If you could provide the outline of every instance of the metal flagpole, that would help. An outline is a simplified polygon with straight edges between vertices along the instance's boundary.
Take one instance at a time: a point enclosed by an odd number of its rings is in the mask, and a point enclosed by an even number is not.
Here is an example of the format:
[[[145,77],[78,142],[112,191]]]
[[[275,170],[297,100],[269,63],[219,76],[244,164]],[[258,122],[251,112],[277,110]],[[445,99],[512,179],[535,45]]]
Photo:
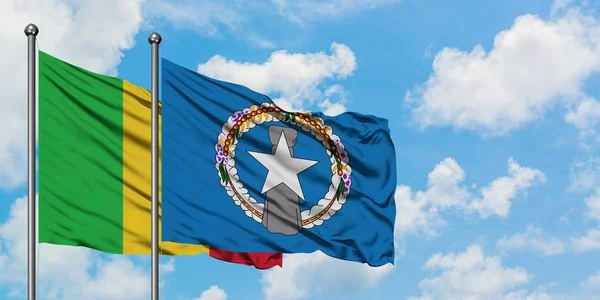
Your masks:
[[[159,300],[159,252],[158,203],[158,175],[159,173],[158,166],[158,97],[159,93],[158,88],[158,83],[159,45],[162,39],[158,33],[153,33],[149,36],[148,40],[151,45],[151,90],[152,94],[151,103],[151,151],[152,155],[151,164],[151,229],[151,300]]]
[[[37,229],[36,222],[36,158],[35,154],[36,144],[36,54],[36,37],[39,32],[38,27],[34,24],[30,24],[25,27],[24,32],[28,39],[28,69],[27,73],[28,83],[28,174],[28,300],[36,300],[36,248],[37,244],[36,229]]]

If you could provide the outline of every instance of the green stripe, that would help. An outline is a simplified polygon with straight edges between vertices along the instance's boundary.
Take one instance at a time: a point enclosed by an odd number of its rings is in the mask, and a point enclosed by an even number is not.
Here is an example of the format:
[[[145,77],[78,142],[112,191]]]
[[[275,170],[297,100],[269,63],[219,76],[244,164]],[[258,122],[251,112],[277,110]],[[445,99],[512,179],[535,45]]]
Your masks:
[[[123,170],[122,138],[123,126],[123,88],[122,80],[92,73],[81,68],[69,64],[40,51],[39,58],[39,241],[53,244],[83,246],[111,253],[122,253],[123,245]]]

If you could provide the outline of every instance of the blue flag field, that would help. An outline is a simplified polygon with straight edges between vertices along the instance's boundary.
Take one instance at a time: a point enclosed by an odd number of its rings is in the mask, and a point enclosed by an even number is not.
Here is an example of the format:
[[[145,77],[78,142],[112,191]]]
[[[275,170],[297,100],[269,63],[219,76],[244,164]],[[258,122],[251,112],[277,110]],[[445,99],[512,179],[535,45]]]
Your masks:
[[[162,240],[190,244],[202,244],[230,251],[243,252],[310,253],[319,250],[332,257],[379,266],[394,262],[394,236],[396,172],[395,151],[386,119],[349,112],[333,117],[317,113],[302,113],[286,111],[278,107],[266,96],[242,86],[212,79],[162,58]]]

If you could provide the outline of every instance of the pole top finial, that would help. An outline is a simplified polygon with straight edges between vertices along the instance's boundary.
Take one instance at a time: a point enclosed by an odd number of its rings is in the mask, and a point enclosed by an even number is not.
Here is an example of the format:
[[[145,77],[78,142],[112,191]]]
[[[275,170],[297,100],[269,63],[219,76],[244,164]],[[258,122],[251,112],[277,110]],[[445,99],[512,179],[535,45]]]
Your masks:
[[[25,27],[24,32],[26,36],[31,36],[31,35],[35,36],[39,33],[39,29],[38,28],[35,24],[31,23]]]
[[[150,44],[160,44],[162,40],[162,39],[159,33],[154,32],[149,36],[148,40]]]

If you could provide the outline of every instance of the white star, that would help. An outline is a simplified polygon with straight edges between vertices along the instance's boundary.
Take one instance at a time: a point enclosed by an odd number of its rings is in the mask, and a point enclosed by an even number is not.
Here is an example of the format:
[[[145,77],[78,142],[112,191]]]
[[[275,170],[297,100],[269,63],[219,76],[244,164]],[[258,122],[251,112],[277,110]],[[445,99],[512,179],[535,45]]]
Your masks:
[[[274,154],[262,153],[248,151],[248,153],[261,163],[264,167],[268,169],[268,172],[261,194],[263,194],[282,183],[289,187],[291,190],[303,200],[305,200],[298,178],[298,174],[316,164],[318,161],[302,159],[292,157],[287,144],[285,134],[283,130],[279,140]]]

